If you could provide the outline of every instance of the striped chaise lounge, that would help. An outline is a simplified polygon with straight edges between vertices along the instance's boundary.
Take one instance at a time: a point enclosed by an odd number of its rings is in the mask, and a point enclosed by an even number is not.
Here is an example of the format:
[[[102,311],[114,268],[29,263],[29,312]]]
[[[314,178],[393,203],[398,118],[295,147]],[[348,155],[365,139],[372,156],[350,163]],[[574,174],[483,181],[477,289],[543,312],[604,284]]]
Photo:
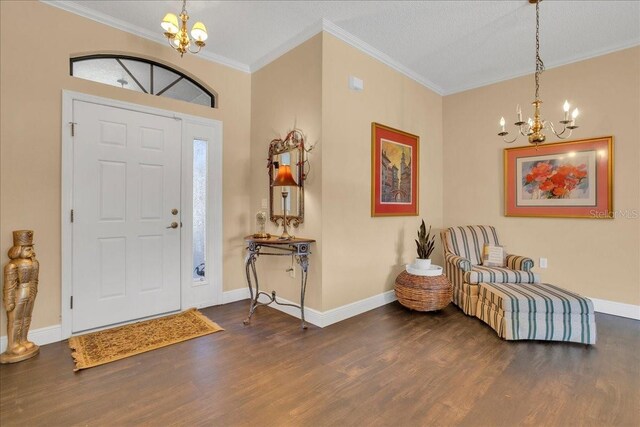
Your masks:
[[[471,226],[451,227],[441,232],[441,239],[443,244],[445,259],[445,273],[452,284],[453,296],[453,303],[462,309],[465,314],[475,317],[478,299],[479,284],[484,282],[497,283],[535,283],[539,281],[538,275],[530,271],[534,265],[533,259],[515,255],[506,255],[506,268],[496,267],[486,267],[481,265],[483,247],[485,243],[500,245],[498,236],[494,226]]]
[[[550,284],[539,283],[531,284],[489,283],[480,283],[476,315],[496,331],[501,338],[508,340],[533,340],[568,341],[586,344],[596,344],[596,328],[594,311],[592,302],[588,299]]]

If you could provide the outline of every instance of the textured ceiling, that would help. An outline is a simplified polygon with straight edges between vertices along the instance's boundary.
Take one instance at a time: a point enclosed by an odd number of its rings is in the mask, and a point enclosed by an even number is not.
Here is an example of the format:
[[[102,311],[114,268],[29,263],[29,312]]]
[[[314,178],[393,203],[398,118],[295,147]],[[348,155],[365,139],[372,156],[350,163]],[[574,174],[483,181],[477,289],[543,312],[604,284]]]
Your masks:
[[[344,38],[393,64],[399,69],[442,94],[448,94],[533,72],[535,45],[535,7],[526,0],[513,1],[190,1],[186,2],[191,21],[204,21],[209,33],[205,56],[238,68],[253,71],[309,36],[329,26]],[[545,0],[541,5],[541,53],[547,68],[640,44],[640,1],[563,1]],[[46,2],[161,42],[163,35],[159,23],[166,12],[179,13],[182,3],[178,1],[102,1]]]

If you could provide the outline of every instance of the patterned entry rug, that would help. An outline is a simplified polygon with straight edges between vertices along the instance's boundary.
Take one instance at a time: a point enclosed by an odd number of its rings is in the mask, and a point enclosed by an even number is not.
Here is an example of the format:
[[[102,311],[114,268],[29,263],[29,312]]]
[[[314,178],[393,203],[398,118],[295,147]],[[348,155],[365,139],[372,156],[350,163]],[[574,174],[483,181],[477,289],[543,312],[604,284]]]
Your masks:
[[[219,325],[209,319],[197,310],[193,308],[181,313],[87,334],[70,338],[69,343],[76,366],[74,371],[94,367],[177,343],[223,330]]]

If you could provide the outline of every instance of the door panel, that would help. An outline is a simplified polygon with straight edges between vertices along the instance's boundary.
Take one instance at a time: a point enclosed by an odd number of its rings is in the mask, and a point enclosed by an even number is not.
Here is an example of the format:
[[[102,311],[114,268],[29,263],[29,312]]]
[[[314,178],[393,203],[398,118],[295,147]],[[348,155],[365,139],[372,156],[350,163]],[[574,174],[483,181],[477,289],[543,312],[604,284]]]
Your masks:
[[[171,209],[180,207],[181,122],[174,119],[76,100],[73,105],[76,132],[74,141],[73,213],[73,331],[77,332],[172,311],[180,309],[180,228],[166,228],[174,221],[180,224],[180,217],[171,213]]]

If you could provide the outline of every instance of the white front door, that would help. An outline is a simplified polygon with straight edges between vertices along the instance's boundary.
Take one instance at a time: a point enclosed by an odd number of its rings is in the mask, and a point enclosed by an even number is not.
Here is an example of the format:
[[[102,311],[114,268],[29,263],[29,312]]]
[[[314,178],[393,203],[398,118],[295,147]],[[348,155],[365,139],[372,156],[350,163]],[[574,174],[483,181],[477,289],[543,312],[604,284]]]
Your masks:
[[[72,252],[73,314],[72,331],[77,332],[172,311],[180,310],[180,244],[181,124],[179,120],[130,110],[73,100],[73,120],[75,124],[75,135],[73,139],[73,195]]]

